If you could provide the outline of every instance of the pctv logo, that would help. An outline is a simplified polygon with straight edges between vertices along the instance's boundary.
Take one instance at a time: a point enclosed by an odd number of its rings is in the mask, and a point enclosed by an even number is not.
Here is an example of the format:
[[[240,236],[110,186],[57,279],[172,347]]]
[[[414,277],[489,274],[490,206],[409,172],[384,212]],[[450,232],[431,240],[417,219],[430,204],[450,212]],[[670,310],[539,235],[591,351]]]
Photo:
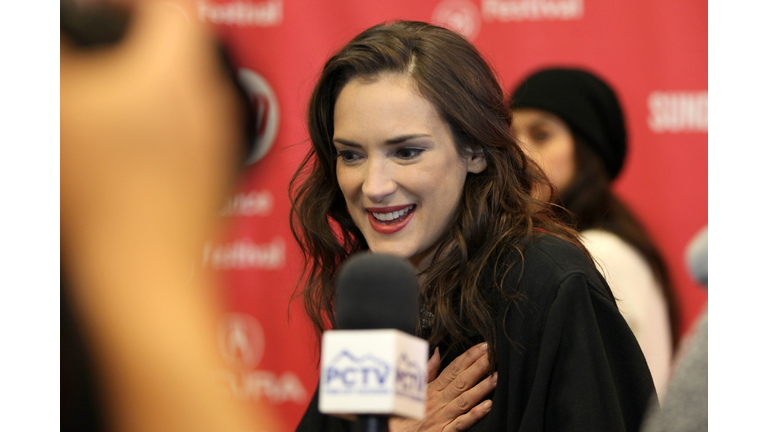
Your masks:
[[[419,402],[424,401],[423,394],[424,388],[426,384],[426,378],[424,370],[418,366],[415,362],[409,360],[405,353],[398,359],[396,371],[395,391],[398,396],[403,396]]]
[[[352,393],[376,393],[383,394],[390,393],[386,386],[391,368],[386,362],[370,354],[357,358],[347,350],[342,350],[329,364],[322,375],[326,387],[325,392],[333,394]]]

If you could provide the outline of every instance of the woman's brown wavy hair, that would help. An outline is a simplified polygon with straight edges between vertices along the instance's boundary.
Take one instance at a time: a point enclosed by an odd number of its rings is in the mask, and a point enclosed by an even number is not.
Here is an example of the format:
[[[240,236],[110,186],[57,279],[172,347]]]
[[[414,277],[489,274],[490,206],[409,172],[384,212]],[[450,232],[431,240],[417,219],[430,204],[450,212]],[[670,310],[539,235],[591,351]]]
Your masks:
[[[484,267],[497,265],[498,258],[506,252],[516,252],[522,260],[522,251],[534,236],[548,234],[570,241],[586,252],[572,229],[557,221],[547,201],[532,198],[541,191],[554,193],[552,186],[518,146],[510,132],[511,116],[493,71],[473,45],[452,31],[422,22],[398,21],[377,25],[360,33],[326,62],[309,101],[308,128],[312,146],[290,182],[292,233],[298,242],[305,261],[304,273],[296,294],[302,295],[306,311],[319,337],[324,329],[334,328],[334,277],[342,264],[350,255],[368,248],[366,241],[349,214],[336,177],[336,152],[333,144],[334,106],[341,89],[353,79],[374,81],[385,73],[410,76],[421,96],[430,101],[449,126],[460,154],[483,151],[488,167],[479,174],[468,173],[458,210],[440,240],[432,262],[420,275],[421,307],[435,315],[427,336],[431,345],[446,341],[451,347],[468,344],[470,335],[478,335],[488,342],[491,364],[495,365],[496,339],[493,308],[478,282]],[[496,270],[504,274],[507,267]],[[423,334],[420,325],[416,334]]]

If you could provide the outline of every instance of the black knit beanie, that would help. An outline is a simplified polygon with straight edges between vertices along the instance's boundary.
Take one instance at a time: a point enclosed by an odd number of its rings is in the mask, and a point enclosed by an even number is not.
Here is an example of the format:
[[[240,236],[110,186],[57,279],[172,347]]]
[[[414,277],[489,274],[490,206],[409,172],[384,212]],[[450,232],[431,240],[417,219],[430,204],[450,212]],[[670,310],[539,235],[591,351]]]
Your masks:
[[[515,90],[509,105],[510,109],[521,108],[535,108],[550,112],[563,119],[569,126],[573,132],[584,138],[586,142],[602,159],[612,179],[616,178],[622,168],[625,158],[627,145],[625,124],[621,107],[616,95],[605,82],[590,72],[578,69],[551,68],[541,70],[529,76]]]

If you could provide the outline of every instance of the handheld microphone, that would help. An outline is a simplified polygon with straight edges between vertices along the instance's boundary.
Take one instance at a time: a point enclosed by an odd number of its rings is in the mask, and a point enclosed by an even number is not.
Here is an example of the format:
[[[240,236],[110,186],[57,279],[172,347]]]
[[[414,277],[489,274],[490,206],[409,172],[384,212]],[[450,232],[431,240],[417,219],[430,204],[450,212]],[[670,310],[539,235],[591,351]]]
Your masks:
[[[686,248],[686,261],[689,272],[694,279],[706,288],[708,285],[708,227],[704,227],[693,239]]]
[[[415,269],[406,261],[394,256],[368,253],[360,253],[351,257],[341,268],[337,277],[335,305],[338,329],[325,332],[323,336],[319,396],[319,411],[325,414],[357,415],[357,428],[368,431],[388,430],[388,416],[398,416],[420,419],[425,415],[427,342],[413,335],[418,321],[418,286]]]

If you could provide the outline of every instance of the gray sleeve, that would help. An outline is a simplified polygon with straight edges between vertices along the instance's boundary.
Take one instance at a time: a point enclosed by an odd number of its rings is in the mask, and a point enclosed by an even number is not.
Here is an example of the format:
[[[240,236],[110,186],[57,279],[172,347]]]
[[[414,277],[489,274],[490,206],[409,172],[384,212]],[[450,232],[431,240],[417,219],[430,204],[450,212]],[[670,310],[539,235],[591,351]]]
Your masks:
[[[670,381],[666,395],[662,398],[661,409],[653,409],[649,412],[641,432],[706,432],[708,428],[708,316],[706,311],[699,320],[694,334],[688,345],[683,348],[682,356],[678,360]]]

